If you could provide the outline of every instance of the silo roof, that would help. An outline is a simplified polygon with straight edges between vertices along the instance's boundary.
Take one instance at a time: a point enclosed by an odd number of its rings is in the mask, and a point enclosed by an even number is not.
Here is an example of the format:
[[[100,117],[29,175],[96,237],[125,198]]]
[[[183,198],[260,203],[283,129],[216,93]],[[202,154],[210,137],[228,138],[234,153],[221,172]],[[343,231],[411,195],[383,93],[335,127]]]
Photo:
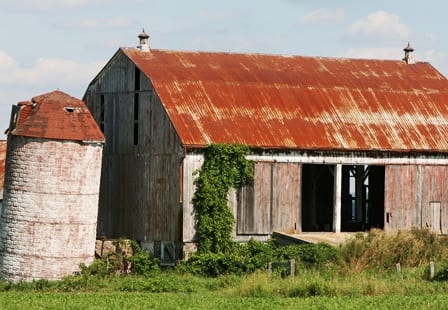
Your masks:
[[[135,48],[121,48],[122,52],[149,78],[183,144],[187,146],[202,146],[212,143],[239,143],[254,147],[311,150],[351,150],[448,152],[448,80],[429,63],[421,62],[411,64],[398,60],[354,59],[212,52],[151,50],[146,52]]]
[[[14,135],[41,138],[67,140],[90,142],[104,142],[105,139],[103,134],[84,102],[58,90],[36,96],[29,101],[18,103],[19,113],[14,127],[8,130],[10,134]]]

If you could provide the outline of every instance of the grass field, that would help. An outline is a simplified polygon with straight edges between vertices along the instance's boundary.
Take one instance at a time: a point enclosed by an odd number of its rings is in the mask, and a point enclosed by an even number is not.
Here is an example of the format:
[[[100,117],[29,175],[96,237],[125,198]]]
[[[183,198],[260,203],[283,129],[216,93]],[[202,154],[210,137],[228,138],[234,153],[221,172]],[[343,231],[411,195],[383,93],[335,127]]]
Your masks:
[[[166,293],[116,292],[112,293],[96,292],[89,293],[85,292],[80,293],[20,292],[1,293],[0,303],[1,309],[230,309],[367,309],[448,309],[448,295],[442,293],[410,296],[396,295],[368,296],[318,297],[294,298],[270,297],[245,297],[231,296],[217,292],[212,292],[207,294],[193,293]]]
[[[40,280],[29,283],[12,283],[0,281],[0,309],[227,309],[435,309],[448,309],[448,238],[436,236],[426,231],[415,231],[388,235],[374,230],[368,236],[360,235],[339,249],[317,244],[278,248],[269,244],[250,242],[227,254],[206,253],[196,256],[172,269],[162,271],[145,252],[135,252],[131,258],[133,269],[130,275],[121,270],[121,264],[114,264],[110,261],[98,260],[90,266],[82,266],[80,274],[67,277],[59,281]],[[296,259],[294,278],[281,270],[267,271],[266,264],[276,259]],[[429,262],[435,262],[435,277],[430,279]],[[398,262],[402,268],[399,273],[396,268]]]
[[[57,282],[38,281],[33,283],[4,284],[0,293],[0,309],[7,309],[448,309],[448,285],[444,282],[424,280],[421,276],[424,272],[423,268],[405,270],[400,274],[389,272],[341,275],[335,271],[304,270],[293,278],[270,274],[264,272],[243,276],[224,276],[216,278],[182,275],[172,272],[159,272],[151,276],[114,276],[102,278],[91,277],[87,278],[81,276]]]

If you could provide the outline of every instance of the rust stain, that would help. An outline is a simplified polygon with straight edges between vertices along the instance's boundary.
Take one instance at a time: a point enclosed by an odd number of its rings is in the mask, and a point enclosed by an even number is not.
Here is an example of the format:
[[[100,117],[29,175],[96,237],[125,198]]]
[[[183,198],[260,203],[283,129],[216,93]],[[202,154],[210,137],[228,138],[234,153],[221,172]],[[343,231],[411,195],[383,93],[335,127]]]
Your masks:
[[[302,149],[343,150],[428,151],[448,152],[448,80],[428,63],[407,64],[403,61],[329,58],[208,52],[183,52],[156,50],[145,52],[135,49],[121,49],[151,81],[184,145],[205,145],[209,143],[241,143],[256,147]]]

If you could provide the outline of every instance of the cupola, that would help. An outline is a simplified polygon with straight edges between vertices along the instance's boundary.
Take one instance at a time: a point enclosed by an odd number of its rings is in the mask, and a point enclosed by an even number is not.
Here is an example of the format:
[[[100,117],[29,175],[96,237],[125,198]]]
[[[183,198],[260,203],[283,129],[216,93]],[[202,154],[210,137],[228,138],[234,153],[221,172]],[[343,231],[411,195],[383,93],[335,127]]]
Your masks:
[[[413,64],[414,62],[413,54],[414,50],[410,45],[409,41],[407,45],[403,50],[405,53],[403,60],[404,61],[408,64]]]
[[[145,32],[144,28],[143,28],[141,33],[138,36],[139,40],[139,44],[138,48],[142,51],[150,51],[149,42],[148,44],[149,35]]]

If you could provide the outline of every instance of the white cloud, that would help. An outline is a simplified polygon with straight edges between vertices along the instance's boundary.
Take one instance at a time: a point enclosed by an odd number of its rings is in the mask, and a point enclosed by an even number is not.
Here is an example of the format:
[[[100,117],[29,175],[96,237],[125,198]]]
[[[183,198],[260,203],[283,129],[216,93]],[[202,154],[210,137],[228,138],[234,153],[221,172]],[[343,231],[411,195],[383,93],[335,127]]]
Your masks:
[[[8,69],[13,68],[17,65],[15,60],[7,54],[4,51],[0,50],[0,67],[2,70],[2,72],[9,72],[5,70],[10,70]],[[0,75],[0,80],[2,77],[2,75]]]
[[[447,54],[443,52],[432,50],[428,50],[423,53],[423,57],[422,61],[425,61],[430,63],[446,77],[448,77],[448,54]]]
[[[88,0],[32,0],[18,0],[8,4],[11,8],[12,7],[24,9],[33,9],[44,10],[58,8],[71,8],[85,6],[88,2]]]
[[[81,98],[88,84],[95,76],[104,65],[104,62],[99,62],[79,63],[72,60],[60,58],[40,58],[34,61],[32,65],[28,67],[23,66],[12,57],[0,49],[0,139],[5,139],[2,135],[3,131],[8,125],[11,106],[21,101],[30,100],[33,96],[59,89],[77,98]]]
[[[362,19],[356,21],[349,26],[349,32],[353,34],[369,35],[373,36],[377,35],[385,37],[390,37],[409,38],[411,33],[411,29],[406,25],[402,22],[400,16],[382,11],[378,11],[368,15],[368,16]]]
[[[349,49],[343,57],[352,58],[378,59],[384,59],[401,60],[404,55],[402,49],[390,48],[360,48],[356,49]]]
[[[0,89],[6,85],[22,85],[26,87],[33,85],[46,86],[53,88],[68,86],[72,84],[87,83],[100,69],[105,64],[101,62],[79,63],[68,59],[58,58],[39,58],[29,67],[22,67],[19,63],[6,53],[0,50],[0,72],[7,72],[7,74],[0,75]]]
[[[341,21],[344,19],[345,15],[345,10],[341,9],[330,10],[330,9],[321,8],[321,9],[316,10],[309,13],[301,17],[299,21],[302,23],[310,23],[331,22],[336,22]]]
[[[120,27],[127,26],[132,24],[132,20],[128,18],[124,17],[116,17],[112,18],[96,18],[86,19],[80,22],[73,23],[69,23],[70,26],[80,26],[86,28],[99,28]]]

